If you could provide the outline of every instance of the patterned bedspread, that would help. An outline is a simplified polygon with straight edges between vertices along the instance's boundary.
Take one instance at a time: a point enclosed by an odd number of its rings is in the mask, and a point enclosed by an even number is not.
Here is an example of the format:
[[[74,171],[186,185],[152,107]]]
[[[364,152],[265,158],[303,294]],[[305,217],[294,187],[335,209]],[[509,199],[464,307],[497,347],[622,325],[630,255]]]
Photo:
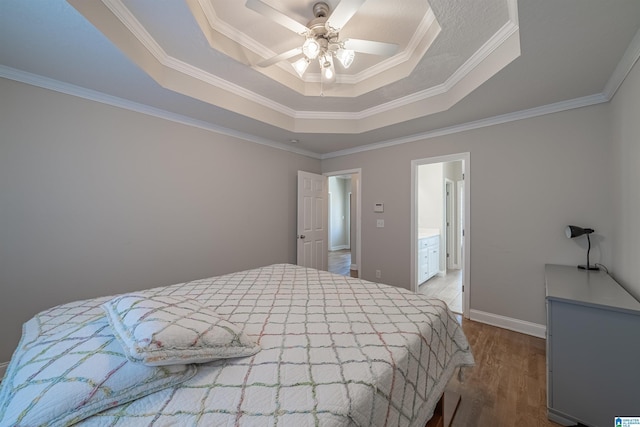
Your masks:
[[[145,295],[169,295],[195,299],[239,327],[263,349],[255,355],[200,364],[195,376],[179,385],[164,389],[94,415],[76,424],[84,426],[418,426],[424,426],[456,368],[473,364],[473,357],[459,323],[441,300],[424,298],[403,289],[286,264],[280,264],[246,271],[144,291]],[[62,305],[40,313],[37,318],[41,331],[54,330],[63,323],[74,323],[75,312],[83,319],[102,315],[100,305],[110,298],[106,297]]]

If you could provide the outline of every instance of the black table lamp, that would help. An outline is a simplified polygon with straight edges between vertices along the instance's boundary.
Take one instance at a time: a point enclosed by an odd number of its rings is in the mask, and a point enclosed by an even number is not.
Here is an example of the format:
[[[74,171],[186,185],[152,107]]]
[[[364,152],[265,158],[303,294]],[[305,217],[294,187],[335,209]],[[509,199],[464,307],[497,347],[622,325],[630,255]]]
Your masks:
[[[591,246],[590,239],[589,235],[595,231],[590,228],[583,228],[571,225],[568,225],[565,230],[566,236],[569,238],[573,238],[585,235],[587,236],[588,243],[587,258],[587,265],[578,265],[578,269],[589,270],[599,270],[599,267],[590,265],[589,259],[589,255]]]

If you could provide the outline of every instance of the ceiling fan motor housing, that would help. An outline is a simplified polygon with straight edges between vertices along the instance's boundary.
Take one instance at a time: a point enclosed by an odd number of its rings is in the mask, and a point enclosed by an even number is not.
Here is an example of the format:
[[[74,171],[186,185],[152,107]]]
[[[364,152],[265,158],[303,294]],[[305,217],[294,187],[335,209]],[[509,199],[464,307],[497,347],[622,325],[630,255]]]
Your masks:
[[[324,17],[324,18],[328,17],[329,11],[330,9],[327,3],[323,2],[319,2],[314,4],[313,9],[314,16],[317,18]]]
[[[339,46],[337,43],[338,33],[326,25],[330,10],[330,8],[328,4],[324,2],[316,2],[313,7],[313,11],[315,18],[310,21],[307,25],[309,31],[309,35],[313,37],[326,49],[333,51],[337,50]]]

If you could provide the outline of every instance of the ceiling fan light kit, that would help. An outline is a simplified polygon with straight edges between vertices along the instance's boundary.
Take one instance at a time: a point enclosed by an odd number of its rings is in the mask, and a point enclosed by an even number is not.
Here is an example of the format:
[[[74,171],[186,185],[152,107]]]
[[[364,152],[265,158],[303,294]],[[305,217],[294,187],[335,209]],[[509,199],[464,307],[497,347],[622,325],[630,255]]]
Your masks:
[[[335,69],[332,55],[326,52],[319,60],[321,68],[321,72],[324,82],[333,82],[335,79]]]
[[[308,37],[303,44],[302,49],[303,54],[309,59],[313,59],[317,58],[320,53],[321,49],[320,45],[313,37]]]
[[[395,44],[354,39],[340,40],[339,35],[340,30],[358,10],[365,0],[342,0],[331,14],[329,6],[326,2],[318,2],[313,5],[314,18],[305,27],[286,15],[267,5],[260,0],[247,0],[245,6],[271,19],[275,22],[305,37],[302,46],[258,63],[259,67],[267,67],[283,60],[294,58],[302,53],[302,57],[291,63],[293,68],[300,78],[304,76],[311,62],[317,59],[320,68],[321,80],[324,84],[335,81],[336,73],[334,62],[334,56],[346,71],[354,63],[356,51],[364,53],[386,56],[393,55],[398,48]]]
[[[310,63],[310,61],[307,57],[303,57],[292,63],[292,65],[297,74],[302,78],[308,67]]]
[[[353,62],[355,57],[355,51],[349,49],[339,48],[335,54],[336,58],[337,58],[345,69],[349,68]]]

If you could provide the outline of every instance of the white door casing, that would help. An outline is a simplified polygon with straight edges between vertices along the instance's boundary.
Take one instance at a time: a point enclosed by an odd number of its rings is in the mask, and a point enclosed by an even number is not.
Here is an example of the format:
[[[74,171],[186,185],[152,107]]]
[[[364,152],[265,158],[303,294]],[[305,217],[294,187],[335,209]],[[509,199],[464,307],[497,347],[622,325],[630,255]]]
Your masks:
[[[413,280],[412,290],[418,293],[419,276],[418,256],[418,167],[425,164],[442,163],[457,161],[462,161],[463,180],[459,181],[460,209],[460,253],[458,258],[462,273],[462,305],[463,317],[470,318],[470,298],[471,284],[470,275],[471,271],[470,266],[470,213],[471,175],[470,152],[427,158],[411,160],[411,243],[411,269]]]
[[[457,182],[457,189],[459,200],[458,204],[459,218],[458,235],[459,243],[457,246],[458,252],[458,262],[460,267],[464,266],[463,273],[467,278],[470,271],[469,264],[464,258],[469,256],[465,254],[467,250],[464,246],[466,245],[466,233],[465,229],[468,226],[467,217],[469,210],[470,204],[469,200],[465,194],[465,182],[464,178],[465,174],[465,165],[468,169],[468,164],[463,163],[463,180]],[[463,305],[463,311],[467,316],[470,311],[469,293],[468,279],[465,279],[462,291]]]
[[[314,268],[321,270],[327,270],[328,252],[328,198],[327,177],[325,176],[302,171],[298,171],[298,206],[297,229],[297,265]]]
[[[361,197],[362,191],[361,187],[362,179],[361,181],[362,171],[360,167],[355,169],[334,171],[323,174],[328,177],[350,175],[352,182],[352,195],[355,191],[355,198],[351,202],[351,208],[356,212],[350,220],[350,226],[353,231],[350,241],[350,246],[352,258],[351,270],[357,272],[359,278],[362,270],[361,247],[361,240],[362,220],[361,216],[362,208]]]
[[[458,251],[455,236],[456,222],[455,224],[454,193],[454,188],[453,181],[445,177],[445,224],[446,228],[445,249],[445,265],[446,263],[445,271],[448,269],[458,269],[457,253]]]

